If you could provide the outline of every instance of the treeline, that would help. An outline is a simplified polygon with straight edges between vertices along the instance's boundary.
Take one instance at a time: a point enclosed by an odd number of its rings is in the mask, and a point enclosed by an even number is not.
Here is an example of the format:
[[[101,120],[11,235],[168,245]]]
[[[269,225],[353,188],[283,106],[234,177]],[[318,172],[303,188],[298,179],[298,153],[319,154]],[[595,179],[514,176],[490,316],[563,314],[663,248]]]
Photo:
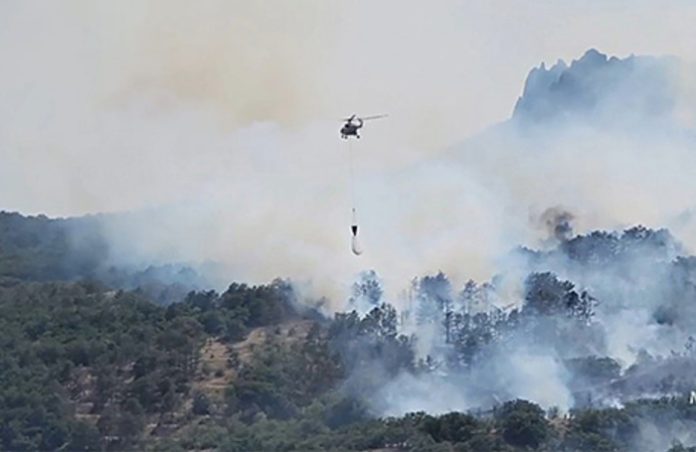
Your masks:
[[[193,269],[184,265],[172,264],[137,267],[127,267],[113,261],[109,242],[104,232],[113,216],[101,215],[62,219],[55,219],[44,216],[24,216],[18,213],[0,211],[0,281],[33,281],[40,282],[63,281],[97,281],[112,288],[128,290],[137,289],[143,292],[152,300],[164,304],[181,300],[191,290],[206,287],[206,279]]]
[[[183,438],[164,441],[154,446],[154,450],[182,451],[187,450],[264,451],[360,451],[377,450],[443,452],[516,452],[527,451],[556,452],[629,452],[641,451],[694,452],[696,448],[684,446],[676,437],[692,440],[684,420],[693,420],[695,409],[684,399],[665,399],[633,402],[622,409],[588,409],[571,411],[567,416],[544,412],[537,404],[522,400],[509,401],[484,416],[456,412],[435,416],[420,412],[397,418],[370,419],[357,402],[344,399],[331,401],[325,398],[317,401],[297,417],[286,420],[259,419],[252,423],[244,423],[233,417],[191,427]],[[346,422],[333,424],[336,413],[341,413]]]

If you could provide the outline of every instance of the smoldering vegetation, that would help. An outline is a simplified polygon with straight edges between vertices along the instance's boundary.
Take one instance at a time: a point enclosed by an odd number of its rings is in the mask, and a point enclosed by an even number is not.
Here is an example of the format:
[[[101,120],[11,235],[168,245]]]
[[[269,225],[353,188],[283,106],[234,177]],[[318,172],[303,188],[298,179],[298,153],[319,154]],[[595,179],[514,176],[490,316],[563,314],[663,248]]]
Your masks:
[[[621,410],[625,425],[610,427],[595,419],[601,432],[616,428],[615,435],[634,450],[665,450],[676,439],[692,445],[696,428],[689,399],[696,386],[693,377],[696,366],[694,311],[696,299],[696,258],[684,254],[681,246],[667,230],[653,230],[638,226],[619,232],[598,231],[569,238],[544,251],[519,248],[511,254],[507,269],[486,283],[467,282],[462,288],[454,287],[443,273],[415,279],[399,304],[407,308],[399,312],[383,300],[376,273],[364,273],[355,283],[351,305],[371,303],[375,307],[364,315],[363,322],[378,332],[358,334],[352,341],[345,341],[352,371],[343,389],[365,401],[374,414],[397,416],[420,410],[432,414],[462,411],[485,416],[512,399],[532,400],[553,414],[574,418],[593,415],[591,410]],[[358,313],[336,315],[336,325],[360,325]],[[598,450],[588,443],[576,450]]]
[[[384,411],[395,414],[410,410],[399,406],[398,393],[409,394],[403,403],[414,404],[411,391],[402,391],[405,383],[432,387],[420,402],[427,412],[494,406],[497,402],[519,397],[530,398],[547,407],[556,406],[565,409],[587,405],[610,406],[648,395],[685,394],[694,389],[691,374],[692,368],[695,258],[679,254],[680,246],[667,231],[635,227],[619,233],[597,232],[574,237],[547,251],[538,251],[522,248],[511,254],[509,267],[490,281],[482,284],[470,281],[457,290],[443,273],[414,280],[405,301],[406,309],[393,316],[399,325],[399,332],[411,337],[420,372],[400,375],[395,392],[386,387]],[[378,306],[382,302],[376,280],[362,277],[355,291]],[[430,408],[427,404],[442,400],[443,406]],[[458,396],[447,397],[454,387]]]

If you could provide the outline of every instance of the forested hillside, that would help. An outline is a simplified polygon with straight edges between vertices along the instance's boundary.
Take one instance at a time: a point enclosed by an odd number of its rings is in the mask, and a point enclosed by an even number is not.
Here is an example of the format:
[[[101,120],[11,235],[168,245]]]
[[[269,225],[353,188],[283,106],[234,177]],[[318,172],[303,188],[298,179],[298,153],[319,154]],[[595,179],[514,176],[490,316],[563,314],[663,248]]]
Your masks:
[[[50,450],[206,450],[251,451],[259,450],[578,451],[691,450],[678,443],[693,444],[696,407],[688,403],[688,370],[694,368],[693,345],[667,356],[646,356],[627,370],[611,357],[595,355],[604,334],[603,327],[594,320],[607,293],[594,284],[597,296],[544,269],[562,257],[570,257],[566,278],[577,265],[587,278],[590,267],[622,273],[627,256],[639,256],[671,281],[673,289],[654,310],[658,323],[688,330],[690,324],[682,317],[692,293],[692,261],[673,258],[678,248],[667,232],[637,229],[621,234],[599,234],[573,238],[550,252],[518,251],[530,267],[523,304],[513,310],[483,309],[495,293],[494,284],[469,284],[457,293],[443,273],[414,281],[415,305],[413,314],[400,312],[384,301],[377,274],[367,272],[355,284],[350,302],[359,310],[326,316],[309,306],[319,304],[299,299],[290,282],[278,280],[262,287],[233,283],[224,291],[192,290],[173,303],[154,299],[146,289],[126,288],[94,271],[101,259],[98,246],[87,255],[67,242],[63,221],[3,214],[0,231],[0,449],[15,451]],[[486,390],[490,358],[523,339],[554,343],[571,377],[576,402],[568,411],[506,396],[497,389]],[[452,399],[478,385],[491,401],[481,396],[464,412],[429,414],[421,411],[390,417],[378,408],[387,387],[408,397],[412,387],[398,384],[405,377],[423,380],[446,374],[442,382],[456,374],[461,386],[446,386]],[[441,341],[425,358],[419,354],[419,330],[407,331],[409,314],[417,325],[433,325]],[[428,385],[425,397],[436,398],[443,389]],[[99,240],[87,227],[85,240]]]

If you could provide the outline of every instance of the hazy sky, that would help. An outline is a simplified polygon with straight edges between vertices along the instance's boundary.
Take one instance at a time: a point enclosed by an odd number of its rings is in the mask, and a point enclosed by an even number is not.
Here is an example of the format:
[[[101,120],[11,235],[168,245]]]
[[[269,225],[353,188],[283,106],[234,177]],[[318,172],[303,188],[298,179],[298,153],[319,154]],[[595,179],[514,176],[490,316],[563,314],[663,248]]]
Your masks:
[[[276,121],[286,130],[296,131],[313,121],[332,121],[349,113],[390,113],[391,119],[379,127],[390,140],[376,160],[378,166],[420,157],[508,117],[530,68],[542,62],[576,58],[591,46],[620,57],[629,54],[674,54],[692,60],[696,51],[696,3],[687,1],[541,1],[487,0],[423,2],[419,1],[312,1],[272,2],[226,1],[181,2],[171,1],[95,1],[73,2],[5,1],[0,4],[0,207],[36,213],[66,214],[125,209],[176,199],[177,187],[164,182],[176,178],[186,191],[199,189],[207,171],[219,168],[218,154],[204,147],[258,121]],[[189,166],[194,173],[182,178],[177,169],[192,158],[208,159]],[[218,152],[235,153],[240,151],[226,144]],[[327,123],[332,138],[336,124]]]

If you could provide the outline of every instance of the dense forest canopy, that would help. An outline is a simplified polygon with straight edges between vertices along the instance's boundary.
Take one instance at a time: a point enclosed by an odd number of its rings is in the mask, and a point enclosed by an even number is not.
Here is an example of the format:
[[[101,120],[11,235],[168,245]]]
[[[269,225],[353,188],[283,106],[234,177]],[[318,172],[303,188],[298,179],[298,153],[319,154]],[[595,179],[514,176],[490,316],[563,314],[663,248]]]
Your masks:
[[[105,248],[73,246],[72,241],[84,232],[87,244],[101,241],[89,218],[61,220],[0,213],[0,401],[0,445],[6,450],[373,450],[545,450],[549,451],[686,450],[695,441],[696,407],[688,402],[696,363],[692,320],[696,279],[696,259],[685,255],[668,231],[636,227],[620,233],[596,232],[581,236],[565,236],[549,251],[515,250],[513,259],[527,274],[504,273],[490,281],[455,287],[443,272],[412,280],[408,304],[398,308],[387,301],[377,273],[361,273],[354,283],[347,311],[327,315],[320,300],[301,300],[290,281],[277,280],[261,287],[234,283],[222,292],[178,284],[174,287],[153,268],[141,272],[109,266]],[[645,327],[661,331],[626,361],[614,331],[631,311],[645,313]],[[502,289],[515,280],[521,288],[511,296]],[[530,361],[535,369],[526,368],[519,361]]]

